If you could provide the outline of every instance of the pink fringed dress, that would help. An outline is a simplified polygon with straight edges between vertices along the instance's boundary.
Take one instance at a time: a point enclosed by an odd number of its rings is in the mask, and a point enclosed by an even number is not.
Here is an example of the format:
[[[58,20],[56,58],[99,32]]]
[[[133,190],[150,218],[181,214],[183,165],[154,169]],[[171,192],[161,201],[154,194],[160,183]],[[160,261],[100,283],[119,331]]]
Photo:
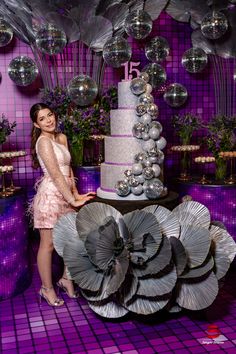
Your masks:
[[[58,218],[62,215],[71,211],[75,211],[68,202],[72,194],[73,179],[71,177],[71,169],[70,165],[71,157],[67,147],[46,137],[40,136],[36,144],[36,151],[40,165],[44,174],[36,184],[35,189],[36,187],[37,192],[32,202],[32,210],[34,223],[34,227],[39,229],[44,228],[50,229],[53,228]],[[63,176],[57,180],[54,179],[54,171],[59,169],[59,168]],[[42,139],[45,145],[41,150],[37,147]]]

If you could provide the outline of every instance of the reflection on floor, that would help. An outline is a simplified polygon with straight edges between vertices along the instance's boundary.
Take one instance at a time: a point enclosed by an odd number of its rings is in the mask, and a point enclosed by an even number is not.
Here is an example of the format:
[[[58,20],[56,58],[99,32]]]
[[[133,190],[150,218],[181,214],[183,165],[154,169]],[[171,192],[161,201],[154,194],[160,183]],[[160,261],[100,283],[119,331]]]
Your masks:
[[[48,306],[46,302],[39,305],[37,294],[40,284],[35,264],[33,268],[34,273],[31,287],[21,294],[11,299],[0,302],[0,333],[1,337],[0,348],[0,353],[6,354],[27,353],[55,353],[59,354],[66,353],[86,353],[90,354],[117,353],[133,354],[170,353],[176,354],[213,352],[218,353],[236,353],[236,264],[234,263],[226,276],[225,283],[213,305],[206,311],[194,313],[188,311],[173,315],[169,315],[164,312],[156,314],[147,318],[129,314],[128,316],[122,319],[113,321],[101,318],[92,312],[83,298],[75,300],[65,297],[66,305],[55,309]],[[217,331],[216,338],[212,338]],[[212,330],[213,323],[216,327]]]

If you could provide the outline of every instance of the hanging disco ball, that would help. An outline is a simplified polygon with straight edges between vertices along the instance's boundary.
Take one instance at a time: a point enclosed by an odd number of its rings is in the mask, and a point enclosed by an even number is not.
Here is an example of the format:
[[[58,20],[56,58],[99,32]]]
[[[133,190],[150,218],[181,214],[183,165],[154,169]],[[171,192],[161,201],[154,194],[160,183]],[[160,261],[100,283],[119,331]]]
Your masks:
[[[4,20],[0,19],[0,47],[3,47],[10,43],[13,37],[13,31],[12,29]]]
[[[69,96],[73,102],[80,106],[86,106],[92,103],[96,97],[98,92],[98,88],[96,83],[93,79],[86,75],[81,75],[74,77],[69,83],[67,87],[67,88]]]
[[[48,24],[44,26],[36,33],[35,41],[37,46],[41,52],[45,54],[52,55],[57,54],[62,52],[67,43],[67,40],[65,32],[54,25],[52,24]]]
[[[147,65],[143,68],[143,72],[144,72],[148,73],[149,77],[149,82],[153,88],[157,88],[161,86],[166,80],[166,73],[163,67],[160,65],[156,63],[152,63]]]
[[[166,39],[160,36],[156,36],[158,37],[154,37],[151,41],[146,44],[145,49],[145,54],[148,60],[149,60],[152,62],[160,62],[166,59],[166,58],[169,54],[170,48],[168,43]]]
[[[226,17],[223,13],[214,11],[212,12],[207,14],[203,19],[201,23],[201,31],[204,37],[208,38],[209,39],[217,39],[223,36],[226,32],[228,28],[228,21]]]
[[[34,61],[30,58],[26,56],[19,56],[13,59],[12,59],[8,67],[8,74],[10,78],[16,85],[21,86],[27,86],[31,84],[36,78],[38,74],[38,69]]]
[[[146,38],[149,34],[151,32],[153,23],[151,18],[149,14],[146,12],[142,10],[137,10],[133,12],[132,12],[126,17],[125,22],[125,30],[128,35],[136,39],[142,39]]]
[[[208,61],[208,59],[207,55],[203,49],[199,48],[191,48],[184,52],[184,53],[182,57],[182,61],[181,61],[183,66],[186,70],[187,71],[191,73],[198,73],[202,71],[206,66]]]
[[[123,38],[118,36],[119,37],[113,37],[108,40],[105,44],[103,48],[103,57],[105,61],[108,65],[113,67],[116,68],[120,67],[121,65],[130,60],[132,53],[131,47],[130,46],[127,40]]]
[[[174,83],[169,85],[164,95],[164,99],[167,104],[172,107],[177,107],[181,106],[186,102],[188,95],[186,88],[182,85],[178,83]]]

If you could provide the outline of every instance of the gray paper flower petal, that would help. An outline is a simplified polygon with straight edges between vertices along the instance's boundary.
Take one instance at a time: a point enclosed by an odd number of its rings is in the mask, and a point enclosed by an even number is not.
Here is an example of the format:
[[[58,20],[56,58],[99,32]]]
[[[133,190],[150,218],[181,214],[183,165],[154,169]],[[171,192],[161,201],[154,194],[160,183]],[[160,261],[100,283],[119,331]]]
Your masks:
[[[171,246],[168,238],[164,237],[163,236],[163,241],[159,250],[158,254],[146,263],[141,267],[135,267],[135,265],[132,269],[134,275],[140,278],[148,275],[152,275],[157,274],[162,270],[170,263],[171,259]]]
[[[128,6],[126,4],[122,3],[123,4],[115,4],[107,8],[107,9],[102,16],[106,18],[112,23],[114,31],[116,31],[123,28],[124,31],[124,26],[125,20],[129,12]]]
[[[134,239],[140,235],[142,235],[150,233],[155,240],[156,242],[156,250],[158,250],[158,248],[161,242],[162,238],[162,237],[159,225],[157,224],[155,216],[150,213],[142,212],[144,211],[137,210],[132,212],[131,212],[123,216],[125,223],[127,226],[131,235],[132,239]]]
[[[78,25],[72,19],[57,13],[58,12],[46,12],[45,17],[49,23],[53,23],[54,24],[65,32],[69,43],[76,41],[80,39],[80,33]]]
[[[151,16],[152,20],[154,20],[158,18],[162,11],[165,7],[167,4],[169,0],[146,0],[144,3],[144,11],[145,11]]]
[[[164,308],[167,304],[169,300],[169,298],[160,299],[158,300],[154,300],[143,298],[138,297],[128,305],[126,305],[126,309],[132,312],[143,315],[147,315],[152,314]]]
[[[201,310],[206,308],[210,306],[215,299],[218,293],[218,282],[216,277],[213,272],[207,277],[207,278],[198,282],[189,283],[181,282],[179,292],[176,301],[180,306],[186,309],[193,310]]]
[[[168,238],[173,236],[175,237],[179,237],[180,229],[180,225],[178,220],[176,216],[173,215],[171,211],[164,207],[156,205],[152,205],[142,209],[143,211],[148,212],[154,214],[156,218],[159,225],[160,225],[161,233],[168,237]]]
[[[211,244],[209,233],[207,229],[201,227],[189,225],[187,224],[183,224],[181,230],[180,239],[185,249],[188,259],[188,266],[191,268],[199,266],[203,263],[207,256],[210,248],[210,242]]]
[[[169,240],[171,244],[172,254],[173,260],[176,267],[178,276],[183,273],[184,270],[187,264],[187,255],[185,251],[185,249],[181,241],[175,237],[170,237]]]
[[[125,316],[128,312],[128,310],[116,303],[111,301],[104,305],[100,304],[95,305],[94,303],[90,302],[88,303],[90,308],[96,313],[101,316],[103,317],[110,318],[119,318]]]
[[[76,219],[77,213],[75,212],[70,212],[60,217],[56,223],[53,229],[53,240],[54,246],[58,254],[62,257],[63,254],[63,250],[66,243],[73,238],[77,238],[78,240],[78,235],[76,227]],[[83,247],[83,244],[81,240],[80,243],[80,247]],[[85,248],[84,251],[85,253]]]
[[[90,204],[86,205],[81,208],[77,214],[76,222],[76,226],[79,236],[83,240],[85,240],[89,232],[97,229],[106,222],[106,219],[112,215],[118,224],[120,218],[122,218],[122,214],[111,206],[104,203],[99,203],[95,202]]]
[[[208,2],[205,0],[181,0],[183,1],[175,0],[170,0],[170,1],[165,11],[173,18],[178,21],[183,22],[189,22],[191,16],[195,21],[200,23],[201,20],[207,12],[209,12],[210,8],[208,6]]]
[[[209,272],[213,270],[214,264],[214,262],[213,257],[209,257],[201,266],[191,269],[186,270],[183,274],[179,276],[179,279],[184,279],[197,278],[201,277]]]
[[[184,224],[189,224],[200,225],[205,228],[208,229],[210,225],[210,213],[208,209],[202,204],[198,202],[194,201],[187,201],[189,202],[184,202],[180,204],[172,211],[173,215],[175,215],[179,221],[181,225]]]
[[[103,274],[98,272],[98,271],[90,261],[87,255],[81,253],[81,241],[77,239],[73,239],[65,245],[63,253],[63,257],[65,264],[68,268],[70,274],[72,278],[82,289],[86,289],[94,292],[99,290],[101,287],[103,279]]]
[[[236,243],[231,235],[226,230],[214,225],[211,225],[210,230],[210,237],[214,244],[214,248],[213,248],[216,252],[220,252],[223,254],[227,255],[231,262],[233,261],[236,254]]]
[[[176,270],[175,267],[171,267],[173,268],[168,272],[167,273],[163,272],[164,274],[159,273],[158,275],[153,278],[141,279],[139,279],[139,287],[137,293],[137,295],[148,297],[162,296],[162,295],[170,293],[173,289],[175,285],[177,278]]]
[[[132,299],[135,295],[137,291],[139,284],[138,278],[129,273],[128,273],[126,277],[124,282],[120,288],[118,292],[119,299],[121,304],[124,305]]]

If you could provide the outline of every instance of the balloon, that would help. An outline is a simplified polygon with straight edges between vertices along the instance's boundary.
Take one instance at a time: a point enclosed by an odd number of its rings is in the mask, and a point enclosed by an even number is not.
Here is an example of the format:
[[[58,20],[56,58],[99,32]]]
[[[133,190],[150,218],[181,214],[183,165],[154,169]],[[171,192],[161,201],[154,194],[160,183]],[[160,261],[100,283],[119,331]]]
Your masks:
[[[162,137],[156,141],[156,143],[157,149],[161,150],[165,148],[167,144],[167,142],[165,138],[163,137]]]
[[[154,172],[154,177],[158,177],[160,174],[161,170],[159,165],[158,164],[154,164],[153,163],[152,168]]]
[[[146,93],[149,94],[152,92],[152,86],[148,83],[146,86]]]
[[[178,83],[174,83],[169,85],[165,93],[164,94],[164,99],[167,104],[172,107],[178,107],[182,105],[186,102],[188,94],[186,88],[182,85]]]
[[[146,113],[147,109],[147,106],[143,104],[139,104],[136,108],[136,114],[139,116],[141,116]]]
[[[170,47],[166,39],[160,36],[158,36],[153,38],[152,37],[151,41],[146,44],[145,49],[145,54],[148,60],[149,60],[152,62],[160,62],[164,60],[169,54]]]
[[[141,136],[141,140],[142,138],[145,142],[146,141],[150,139],[149,136],[148,132],[143,132]]]
[[[142,123],[137,123],[133,126],[132,130],[133,136],[139,139],[141,139],[142,135],[142,132],[145,132],[145,128],[146,129],[144,124]]]
[[[139,195],[143,193],[143,188],[141,184],[139,184],[139,185],[135,187],[131,187],[131,192],[135,195]]]
[[[122,64],[130,60],[132,53],[131,47],[130,46],[126,39],[118,36],[117,37],[113,37],[108,40],[105,44],[103,48],[103,57],[105,61],[108,65],[113,67],[116,68],[120,67]]]
[[[156,63],[152,63],[147,65],[143,68],[143,72],[144,72],[148,73],[149,77],[149,82],[153,88],[157,88],[161,86],[166,80],[167,77],[164,68],[160,65]]]
[[[127,182],[120,180],[119,182],[118,180],[115,186],[116,193],[120,196],[125,196],[129,194],[130,192],[130,188]]]
[[[139,103],[145,105],[149,104],[154,102],[154,100],[153,96],[145,93],[139,96]]]
[[[150,159],[150,157],[147,158],[143,161],[143,165],[146,167],[151,167],[153,163],[152,162]]]
[[[155,127],[152,127],[149,131],[148,133],[150,138],[154,140],[157,140],[159,138],[160,134],[160,130]]]
[[[92,103],[96,97],[98,92],[98,88],[96,82],[88,76],[86,75],[81,75],[74,77],[69,83],[67,87],[69,97],[70,97],[72,101],[81,106],[86,106]]]
[[[149,151],[151,149],[155,147],[155,141],[151,139],[150,139],[146,141],[145,140],[142,144],[142,147],[144,151]]]
[[[163,128],[160,122],[158,121],[152,121],[150,125],[150,129],[152,127],[156,127],[158,130],[159,128],[160,134],[163,130]]]
[[[208,38],[209,39],[217,39],[223,36],[226,32],[228,28],[228,21],[225,15],[221,12],[214,11],[206,14],[201,23],[201,31],[204,37]]]
[[[146,113],[140,117],[139,118],[138,120],[140,120],[138,121],[146,125],[147,124],[151,123],[152,119],[152,117],[148,114]]]
[[[36,44],[40,51],[45,54],[52,55],[57,54],[62,52],[67,43],[67,40],[65,32],[54,25],[52,24],[48,24],[44,26],[36,33],[35,40]]]
[[[155,199],[159,197],[163,191],[164,187],[163,188],[163,183],[157,178],[153,178],[148,181],[145,181],[143,187],[144,192],[147,198],[151,199]]]
[[[145,92],[147,84],[143,79],[138,78],[134,78],[134,80],[133,78],[130,84],[130,88],[133,94],[138,95],[139,95]]]
[[[181,61],[183,66],[186,70],[187,71],[191,73],[196,73],[200,72],[206,67],[208,60],[208,59],[207,55],[203,49],[199,48],[191,48],[184,52],[184,53],[182,57],[182,61]]]
[[[16,85],[23,86],[27,86],[31,84],[36,78],[38,74],[38,69],[34,61],[30,58],[26,56],[19,56],[13,59],[12,59],[8,67],[8,74],[10,78]]]
[[[140,184],[143,184],[145,180],[144,176],[143,175],[143,174],[136,176],[137,181],[138,180]]]
[[[12,29],[4,20],[0,19],[0,47],[3,47],[10,43],[13,37],[13,31]]]
[[[153,167],[145,167],[143,170],[143,175],[146,180],[148,179],[152,179],[154,176],[154,172],[152,168]]]
[[[150,16],[147,12],[141,10],[137,10],[132,12],[126,17],[125,22],[125,30],[128,35],[136,39],[143,39],[147,37],[148,36],[152,29],[152,24],[153,26],[152,20]]]

